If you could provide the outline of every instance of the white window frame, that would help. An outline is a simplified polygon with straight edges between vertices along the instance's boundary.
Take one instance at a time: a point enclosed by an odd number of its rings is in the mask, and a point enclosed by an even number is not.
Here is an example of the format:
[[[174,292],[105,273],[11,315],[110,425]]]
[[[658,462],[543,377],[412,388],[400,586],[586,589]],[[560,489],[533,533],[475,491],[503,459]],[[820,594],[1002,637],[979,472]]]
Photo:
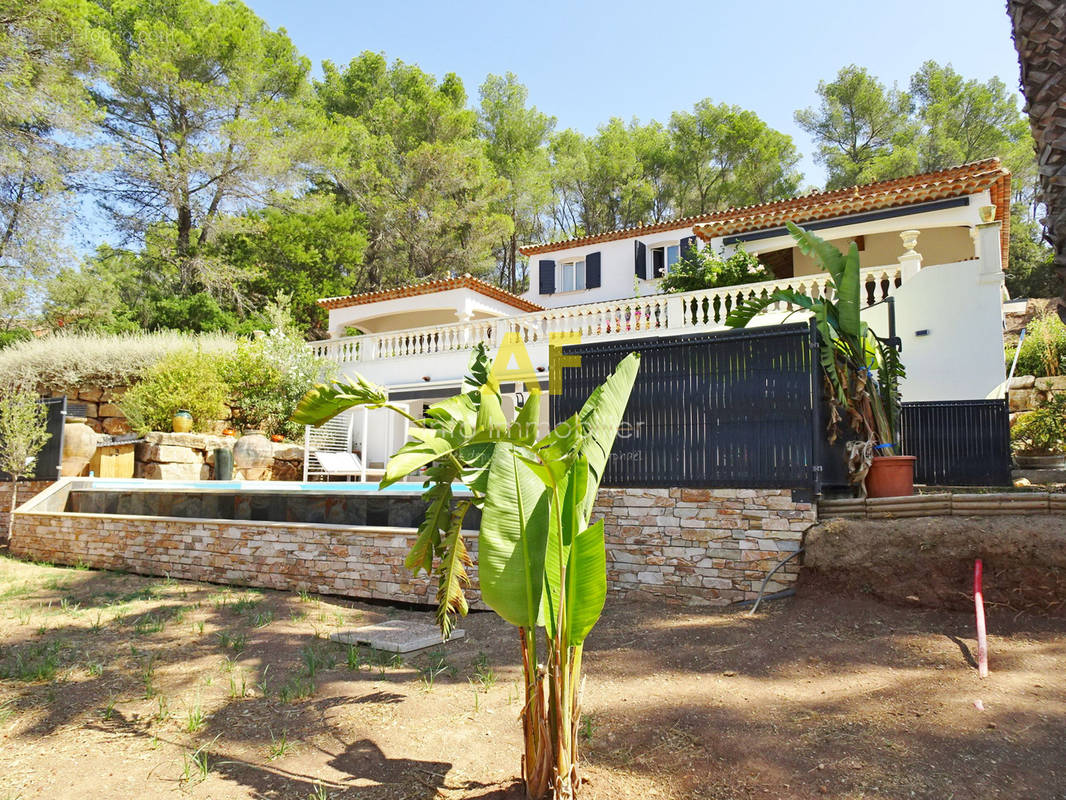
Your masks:
[[[558,265],[557,284],[559,293],[567,293],[587,290],[587,273],[585,257],[561,260]],[[567,286],[567,271],[570,271],[571,285]]]
[[[652,280],[656,280],[669,274],[671,266],[679,261],[681,256],[680,251],[680,240],[670,240],[656,243],[647,247],[649,255],[649,268]],[[661,276],[655,274],[655,250],[663,250],[663,272]],[[676,256],[671,262],[670,255],[670,249],[676,250]]]

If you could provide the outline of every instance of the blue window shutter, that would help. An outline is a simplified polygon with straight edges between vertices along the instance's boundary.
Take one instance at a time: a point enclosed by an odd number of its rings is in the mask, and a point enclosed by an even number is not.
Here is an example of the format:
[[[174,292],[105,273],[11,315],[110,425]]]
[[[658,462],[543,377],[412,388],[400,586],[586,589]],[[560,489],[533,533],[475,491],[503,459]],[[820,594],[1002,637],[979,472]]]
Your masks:
[[[688,236],[690,237],[685,237],[680,240],[680,257],[684,258],[689,251],[695,248],[697,236]]]
[[[555,276],[556,262],[553,260],[541,260],[539,263],[539,294],[544,295],[553,294],[555,291]]]
[[[585,258],[586,282],[586,288],[591,289],[601,287],[601,255],[598,251],[587,255]]]
[[[646,245],[638,241],[635,244],[635,272],[636,276],[642,279],[647,279],[647,250]]]

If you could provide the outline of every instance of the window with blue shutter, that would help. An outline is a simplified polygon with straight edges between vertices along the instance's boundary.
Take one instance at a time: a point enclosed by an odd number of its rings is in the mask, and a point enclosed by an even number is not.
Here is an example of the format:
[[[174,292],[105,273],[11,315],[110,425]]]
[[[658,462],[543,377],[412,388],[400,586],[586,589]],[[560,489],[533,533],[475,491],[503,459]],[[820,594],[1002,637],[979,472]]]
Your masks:
[[[585,276],[586,280],[585,287],[589,289],[601,287],[601,255],[599,251],[586,255],[585,262]]]
[[[646,245],[638,241],[635,244],[635,275],[641,279],[647,279],[647,250]]]
[[[555,291],[555,282],[556,262],[553,260],[541,260],[539,263],[539,294],[544,295],[553,294]]]

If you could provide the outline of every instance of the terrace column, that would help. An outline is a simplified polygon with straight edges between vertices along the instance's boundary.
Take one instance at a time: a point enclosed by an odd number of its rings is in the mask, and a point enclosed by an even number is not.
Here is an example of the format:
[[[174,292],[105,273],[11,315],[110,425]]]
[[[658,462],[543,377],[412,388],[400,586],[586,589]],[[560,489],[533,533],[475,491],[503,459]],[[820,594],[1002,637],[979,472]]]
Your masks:
[[[915,249],[920,231],[911,229],[899,233],[906,251],[899,258],[902,282],[905,282],[917,274],[921,267],[922,257]]]
[[[977,224],[977,252],[980,262],[979,279],[981,283],[997,283],[1003,281],[1003,269],[1001,239],[1001,221]]]

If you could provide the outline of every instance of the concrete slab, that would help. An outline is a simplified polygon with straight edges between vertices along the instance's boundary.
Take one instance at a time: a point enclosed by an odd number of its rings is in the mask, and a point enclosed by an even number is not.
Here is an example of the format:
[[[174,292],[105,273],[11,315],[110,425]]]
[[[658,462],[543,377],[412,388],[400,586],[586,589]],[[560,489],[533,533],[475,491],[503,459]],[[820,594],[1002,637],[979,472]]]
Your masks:
[[[443,640],[439,629],[436,625],[412,620],[392,620],[351,630],[333,633],[330,637],[332,641],[347,644],[365,645],[381,651],[397,653],[405,653],[442,645]],[[465,638],[463,629],[454,629],[449,641]]]

